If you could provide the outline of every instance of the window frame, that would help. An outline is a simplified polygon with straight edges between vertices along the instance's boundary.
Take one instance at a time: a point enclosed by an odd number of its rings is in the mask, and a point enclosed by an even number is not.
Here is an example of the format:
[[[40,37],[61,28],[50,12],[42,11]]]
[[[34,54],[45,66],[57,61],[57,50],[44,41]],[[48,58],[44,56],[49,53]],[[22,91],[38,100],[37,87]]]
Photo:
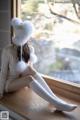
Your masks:
[[[56,77],[53,77],[45,75],[42,74],[43,77],[49,85],[52,90],[54,90],[55,93],[56,91],[56,93],[66,97],[72,99],[79,101],[80,99],[80,84],[74,83],[67,81],[55,78]],[[19,17],[20,19],[20,8],[21,0],[12,0],[11,3],[11,18],[15,17]],[[11,37],[13,35],[13,31],[11,28]]]
[[[80,102],[80,84],[74,83],[67,81],[55,78],[56,77],[51,77],[46,75],[42,75],[43,77],[46,81],[52,90],[56,93],[60,95],[73,100],[78,101]]]

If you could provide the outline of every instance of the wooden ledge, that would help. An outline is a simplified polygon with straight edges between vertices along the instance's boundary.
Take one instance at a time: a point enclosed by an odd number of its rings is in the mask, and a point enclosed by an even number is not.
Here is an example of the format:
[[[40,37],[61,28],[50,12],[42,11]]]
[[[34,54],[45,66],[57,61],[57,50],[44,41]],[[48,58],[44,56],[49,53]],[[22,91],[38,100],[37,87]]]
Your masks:
[[[49,108],[49,103],[47,102],[36,94],[30,89],[26,87],[26,88],[23,89],[14,93],[10,93],[5,95],[3,99],[0,100],[0,105],[2,105],[4,109],[2,110],[6,110],[10,111],[10,115],[11,115],[11,111],[15,113],[20,116],[21,116],[21,118],[17,117],[19,118],[16,117],[16,120],[29,120],[27,119],[34,120],[53,120],[51,119],[58,120],[79,120],[80,118],[80,106],[78,106],[78,108],[71,112],[62,112],[56,111],[54,107],[53,108],[53,112],[51,112],[51,108]],[[62,97],[62,98],[71,103],[75,103],[79,105],[79,103],[72,101],[68,99]],[[16,116],[15,115],[14,113],[12,117]]]
[[[61,80],[62,79],[57,79],[53,77],[45,76],[47,75],[42,75],[43,77],[46,81],[50,87],[55,93],[59,94],[64,97],[66,97],[73,100],[76,100],[77,102],[80,101],[80,83],[78,86],[78,84],[67,81]]]

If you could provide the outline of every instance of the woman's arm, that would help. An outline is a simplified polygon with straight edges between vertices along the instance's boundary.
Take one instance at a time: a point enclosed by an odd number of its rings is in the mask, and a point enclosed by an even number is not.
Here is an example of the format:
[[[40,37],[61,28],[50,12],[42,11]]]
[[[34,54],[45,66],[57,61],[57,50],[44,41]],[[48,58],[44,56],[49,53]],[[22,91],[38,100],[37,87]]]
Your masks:
[[[28,76],[26,75],[34,76],[37,72],[32,65],[29,64],[27,68],[22,74],[22,76]]]
[[[8,49],[6,47],[4,50],[3,48],[1,59],[1,67],[0,80],[0,96],[2,97],[4,92],[4,88],[7,77],[8,73],[8,66],[9,60]]]

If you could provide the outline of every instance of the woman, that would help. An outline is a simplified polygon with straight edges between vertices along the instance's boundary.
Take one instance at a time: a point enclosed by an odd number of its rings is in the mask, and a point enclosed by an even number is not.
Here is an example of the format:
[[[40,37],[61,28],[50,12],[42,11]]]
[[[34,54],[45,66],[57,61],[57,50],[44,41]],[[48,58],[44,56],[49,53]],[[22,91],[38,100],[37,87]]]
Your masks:
[[[74,110],[77,106],[72,104],[69,104],[65,102],[56,96],[51,90],[47,84],[41,76],[33,67],[32,63],[34,64],[36,60],[35,53],[34,55],[34,50],[32,46],[28,45],[28,41],[30,38],[33,32],[33,27],[31,23],[27,21],[25,22],[21,21],[19,18],[16,18],[12,19],[12,25],[15,32],[15,37],[13,39],[13,44],[5,48],[4,49],[2,53],[1,71],[0,84],[0,97],[2,97],[5,91],[6,92],[15,92],[15,91],[27,86],[29,86],[40,96],[55,106],[58,110],[65,111],[70,111]]]
[[[17,66],[15,66],[17,62],[20,58],[20,47],[18,47],[13,44],[5,48],[4,49],[2,53],[1,72],[0,87],[1,90],[0,91],[1,94],[0,95],[3,95],[3,91],[4,93],[3,89],[4,87],[5,92],[10,92],[15,91],[21,88],[29,85],[29,84],[32,80],[33,79],[29,76],[31,75],[29,74],[34,75],[35,71],[36,72],[33,68],[29,66],[27,70],[27,74],[26,71],[23,73],[16,72],[15,67]],[[26,62],[28,61],[30,56],[29,57],[29,53],[25,50],[28,49],[28,44],[26,48],[26,45],[22,48],[24,49],[23,52],[24,50],[23,54],[24,53],[23,57]]]

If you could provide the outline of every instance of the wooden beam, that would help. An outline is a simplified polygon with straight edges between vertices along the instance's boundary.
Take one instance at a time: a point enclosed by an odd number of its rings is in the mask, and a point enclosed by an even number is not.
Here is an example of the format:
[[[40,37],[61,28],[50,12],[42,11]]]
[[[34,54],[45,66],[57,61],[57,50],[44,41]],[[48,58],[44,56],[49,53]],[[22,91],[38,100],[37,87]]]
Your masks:
[[[20,18],[21,16],[21,0],[16,0],[16,16]]]

